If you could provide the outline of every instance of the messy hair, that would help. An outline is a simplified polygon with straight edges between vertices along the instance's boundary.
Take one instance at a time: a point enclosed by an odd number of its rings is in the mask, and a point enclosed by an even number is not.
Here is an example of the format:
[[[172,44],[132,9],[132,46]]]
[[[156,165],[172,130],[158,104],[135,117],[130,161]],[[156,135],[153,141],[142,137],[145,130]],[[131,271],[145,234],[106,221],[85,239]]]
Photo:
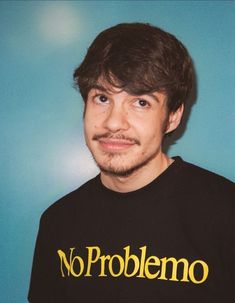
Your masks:
[[[98,85],[101,79],[110,85],[125,91],[133,95],[140,95],[158,91],[166,93],[168,112],[175,112],[181,105],[185,103],[191,91],[193,79],[193,64],[187,50],[180,41],[170,34],[157,27],[148,24],[140,23],[123,23],[107,29],[100,33],[95,39],[89,48],[87,53],[82,63],[74,72],[74,84],[79,89],[84,101],[86,102],[89,91]]]

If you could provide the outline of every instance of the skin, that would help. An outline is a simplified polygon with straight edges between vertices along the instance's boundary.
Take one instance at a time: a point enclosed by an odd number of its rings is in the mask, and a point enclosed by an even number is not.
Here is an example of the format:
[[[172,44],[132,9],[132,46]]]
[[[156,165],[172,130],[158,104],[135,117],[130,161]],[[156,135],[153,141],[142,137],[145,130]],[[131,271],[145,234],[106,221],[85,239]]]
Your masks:
[[[183,105],[176,112],[167,114],[166,95],[160,92],[138,96],[131,95],[125,91],[112,87],[103,85],[99,88],[91,89],[88,95],[84,118],[84,126],[86,143],[101,171],[101,180],[104,186],[115,191],[122,192],[128,192],[136,190],[148,184],[163,172],[163,171],[174,161],[162,152],[162,141],[165,133],[173,131],[179,125],[183,111]]]

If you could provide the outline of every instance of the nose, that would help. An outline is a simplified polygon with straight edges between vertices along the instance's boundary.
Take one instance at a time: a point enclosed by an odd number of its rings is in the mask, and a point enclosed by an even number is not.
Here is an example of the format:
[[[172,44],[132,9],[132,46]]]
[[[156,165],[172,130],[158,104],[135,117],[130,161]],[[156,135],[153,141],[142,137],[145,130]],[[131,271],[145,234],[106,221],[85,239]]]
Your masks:
[[[104,127],[109,131],[114,133],[123,130],[127,130],[129,126],[128,119],[127,120],[128,116],[127,113],[124,108],[120,105],[115,105],[114,103],[113,106],[108,110],[107,115],[104,121]]]

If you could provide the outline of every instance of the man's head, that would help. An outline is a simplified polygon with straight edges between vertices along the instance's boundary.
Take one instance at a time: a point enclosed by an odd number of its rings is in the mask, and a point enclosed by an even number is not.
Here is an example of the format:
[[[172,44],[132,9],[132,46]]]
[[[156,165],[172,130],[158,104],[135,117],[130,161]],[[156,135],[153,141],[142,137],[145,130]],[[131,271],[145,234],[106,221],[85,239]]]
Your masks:
[[[140,95],[157,91],[166,93],[167,99],[167,103],[168,113],[177,110],[187,99],[190,93],[192,86],[193,72],[192,61],[185,47],[172,35],[158,28],[148,24],[138,23],[128,23],[116,25],[102,32],[98,35],[91,45],[83,62],[74,72],[74,79],[75,83],[79,88],[84,101],[86,102],[89,91],[101,81],[104,81],[133,95]]]
[[[192,84],[192,62],[184,46],[173,36],[157,28],[147,24],[133,23],[135,24],[120,24],[99,34],[91,45],[83,62],[74,73],[74,79],[85,102],[84,122],[86,143],[102,172],[115,176],[128,176],[143,168],[147,168],[148,172],[152,171],[161,170],[163,155],[161,149],[162,142],[164,135],[176,129],[180,122],[185,102],[190,92]]]

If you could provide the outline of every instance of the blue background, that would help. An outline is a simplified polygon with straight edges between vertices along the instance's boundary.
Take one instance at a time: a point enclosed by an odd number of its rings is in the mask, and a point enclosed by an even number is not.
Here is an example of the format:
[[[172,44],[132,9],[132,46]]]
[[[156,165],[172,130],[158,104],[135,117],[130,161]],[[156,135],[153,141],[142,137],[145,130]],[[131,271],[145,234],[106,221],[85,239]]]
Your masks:
[[[0,189],[1,201],[0,208],[1,258],[0,283],[1,303],[21,303],[26,302],[34,244],[40,216],[44,209],[60,197],[74,189],[95,174],[97,170],[84,144],[82,125],[82,116],[83,104],[79,95],[72,87],[72,73],[83,57],[89,44],[98,32],[116,23],[138,21],[149,22],[161,27],[177,36],[188,48],[195,62],[198,80],[198,90],[197,99],[189,117],[186,131],[169,150],[169,155],[181,155],[184,159],[223,175],[235,181],[235,143],[234,134],[235,108],[234,104],[235,90],[234,72],[235,68],[235,3],[230,1],[51,1],[0,1],[0,98],[1,102],[0,119],[1,140],[0,155],[1,184]]]

